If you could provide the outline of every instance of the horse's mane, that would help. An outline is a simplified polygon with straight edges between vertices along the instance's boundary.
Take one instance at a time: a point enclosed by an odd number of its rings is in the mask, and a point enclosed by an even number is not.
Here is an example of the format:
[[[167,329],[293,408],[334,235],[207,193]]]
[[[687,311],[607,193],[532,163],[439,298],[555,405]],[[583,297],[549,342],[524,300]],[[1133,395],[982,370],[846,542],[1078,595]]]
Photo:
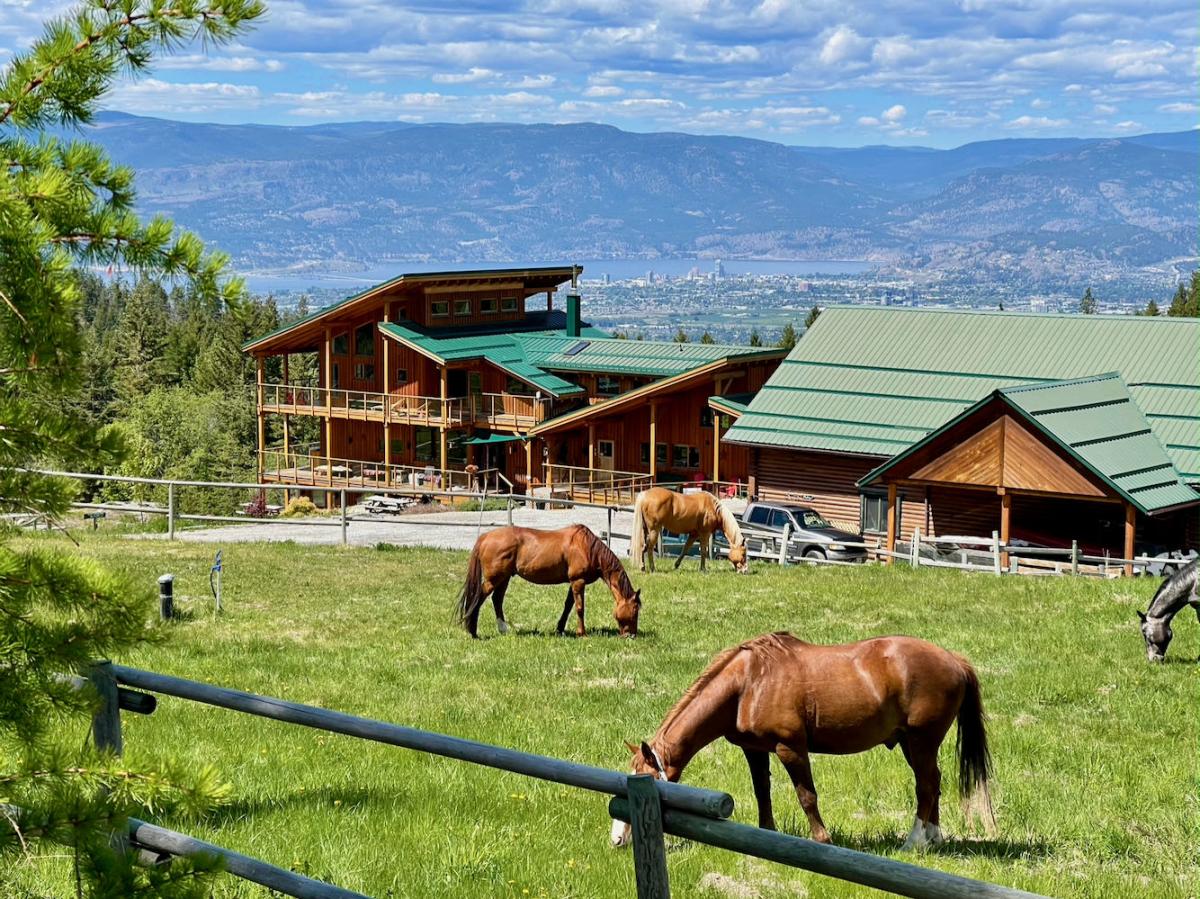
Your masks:
[[[578,525],[588,538],[588,552],[590,564],[597,568],[606,579],[614,575],[621,579],[621,586],[627,596],[634,593],[632,585],[621,561],[603,541],[589,528],[584,525]]]
[[[744,651],[769,658],[786,649],[792,642],[798,642],[794,636],[787,632],[777,632],[763,635],[733,646],[719,653],[672,707],[668,712],[658,730],[658,735],[667,729],[682,710],[706,688],[736,655]]]
[[[721,523],[721,527],[731,547],[741,545],[744,541],[737,519],[725,504],[715,497],[713,499],[718,516]]]
[[[1154,595],[1147,609],[1147,614],[1157,618],[1163,617],[1171,613],[1175,612],[1185,604],[1190,596],[1190,591],[1186,589],[1189,579],[1194,590],[1198,571],[1198,565],[1200,559],[1194,559],[1189,564],[1182,567],[1161,583]],[[1164,601],[1164,607],[1156,612],[1155,607],[1161,597]]]

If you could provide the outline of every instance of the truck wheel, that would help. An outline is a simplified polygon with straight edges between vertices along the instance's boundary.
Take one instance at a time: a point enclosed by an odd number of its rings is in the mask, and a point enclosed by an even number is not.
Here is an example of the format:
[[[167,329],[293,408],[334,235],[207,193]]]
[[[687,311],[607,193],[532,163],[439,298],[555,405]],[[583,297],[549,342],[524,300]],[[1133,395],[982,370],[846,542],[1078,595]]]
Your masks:
[[[804,554],[804,558],[815,559],[826,559],[826,553],[821,549],[813,547],[806,550]]]

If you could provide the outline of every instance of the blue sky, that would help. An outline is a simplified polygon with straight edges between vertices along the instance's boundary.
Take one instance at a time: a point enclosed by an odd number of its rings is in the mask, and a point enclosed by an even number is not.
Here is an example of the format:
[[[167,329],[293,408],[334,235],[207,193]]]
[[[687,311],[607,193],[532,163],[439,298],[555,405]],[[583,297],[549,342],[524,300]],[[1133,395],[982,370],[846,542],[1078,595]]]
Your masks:
[[[877,2],[846,0],[598,0],[385,2],[378,0],[268,0],[268,17],[240,43],[205,55],[193,47],[160,62],[148,77],[119,86],[106,105],[139,114],[191,120],[299,124],[354,120],[559,122],[598,121],[637,131],[669,130],[740,135],[810,145],[915,144],[946,147],[981,139],[1025,136],[1114,135],[1193,128],[1199,123],[1200,19],[1194,0],[985,0]],[[0,0],[0,59],[30,41],[48,10],[66,10],[62,0]]]

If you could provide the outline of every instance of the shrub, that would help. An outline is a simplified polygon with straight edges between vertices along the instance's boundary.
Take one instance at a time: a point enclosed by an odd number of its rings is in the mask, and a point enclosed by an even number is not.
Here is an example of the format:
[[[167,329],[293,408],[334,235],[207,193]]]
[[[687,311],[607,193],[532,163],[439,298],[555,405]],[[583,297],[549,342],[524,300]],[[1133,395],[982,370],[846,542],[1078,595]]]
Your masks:
[[[290,500],[281,514],[281,517],[290,518],[296,518],[305,517],[316,514],[318,509],[309,497],[299,496]]]

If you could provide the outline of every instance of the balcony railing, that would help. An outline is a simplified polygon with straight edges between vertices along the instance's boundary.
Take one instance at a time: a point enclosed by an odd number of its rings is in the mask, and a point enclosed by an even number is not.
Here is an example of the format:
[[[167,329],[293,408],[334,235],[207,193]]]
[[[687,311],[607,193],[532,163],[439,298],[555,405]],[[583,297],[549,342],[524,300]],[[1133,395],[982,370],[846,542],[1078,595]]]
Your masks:
[[[631,504],[638,493],[649,488],[653,483],[650,474],[582,467],[558,464],[549,464],[545,466],[546,484],[553,493],[562,493],[572,498],[594,502]]]
[[[380,462],[327,457],[316,453],[285,452],[282,448],[264,450],[259,455],[262,474],[266,482],[304,486],[336,486],[385,488],[418,492],[453,491],[498,493],[510,489],[498,469],[481,469],[476,472],[438,469],[434,466],[390,465]]]
[[[550,417],[551,399],[504,393],[484,393],[471,396],[446,398],[282,384],[262,384],[261,406],[264,412],[363,419],[393,423],[448,427],[471,423],[481,426],[526,430]]]

